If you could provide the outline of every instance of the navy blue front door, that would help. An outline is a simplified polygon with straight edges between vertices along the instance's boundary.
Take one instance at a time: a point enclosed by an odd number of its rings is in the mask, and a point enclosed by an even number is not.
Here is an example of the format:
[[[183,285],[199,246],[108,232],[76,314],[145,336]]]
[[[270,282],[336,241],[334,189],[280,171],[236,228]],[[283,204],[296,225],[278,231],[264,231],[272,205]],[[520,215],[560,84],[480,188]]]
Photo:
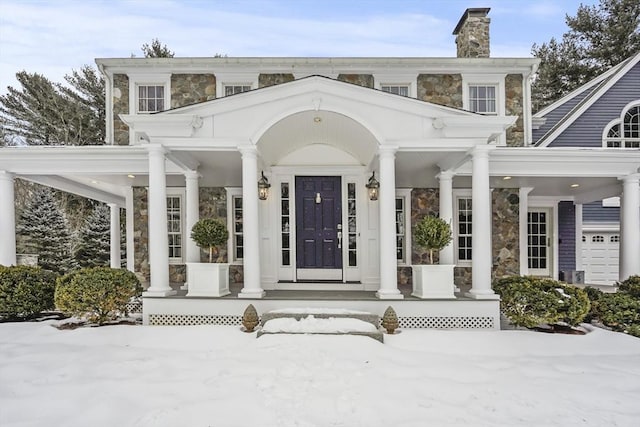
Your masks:
[[[324,273],[320,270],[317,275],[307,276],[301,278],[331,279],[337,277],[328,270],[342,269],[342,261],[341,240],[338,235],[341,231],[341,178],[333,176],[297,176],[295,183],[296,211],[297,269],[323,269]],[[298,274],[299,279],[302,274]]]

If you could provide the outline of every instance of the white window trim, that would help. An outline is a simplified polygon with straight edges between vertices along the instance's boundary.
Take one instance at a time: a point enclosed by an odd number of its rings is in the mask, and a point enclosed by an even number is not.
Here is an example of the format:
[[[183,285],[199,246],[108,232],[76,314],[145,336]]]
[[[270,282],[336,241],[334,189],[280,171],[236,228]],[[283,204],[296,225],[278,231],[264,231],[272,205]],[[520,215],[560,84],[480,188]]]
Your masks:
[[[143,115],[150,114],[149,112],[142,112],[138,113],[138,92],[137,87],[140,85],[145,85],[164,86],[165,100],[165,110],[170,109],[171,101],[171,73],[143,74],[133,74],[128,74],[129,82],[129,114],[139,114]],[[140,139],[140,134],[136,132],[129,132],[130,145],[136,145]]]
[[[405,189],[396,189],[396,198],[404,198],[404,209],[405,239],[404,246],[405,260],[404,262],[398,261],[398,265],[404,266],[408,266],[412,265],[412,234],[411,211],[411,194],[412,188]]]
[[[408,86],[409,90],[408,98],[417,98],[417,74],[390,74],[374,73],[374,87],[379,90],[382,90],[382,86]]]
[[[626,141],[624,133],[624,118],[627,112],[632,108],[636,107],[640,107],[640,100],[635,100],[630,102],[621,109],[620,117],[616,118],[611,121],[604,127],[602,135],[602,147],[607,148],[626,149],[625,145]],[[616,139],[607,137],[609,130],[617,124],[621,125],[620,126],[620,137]],[[620,141],[622,147],[608,147],[607,144],[610,141]],[[629,147],[628,149],[633,149],[637,150],[637,148],[633,148]],[[631,141],[635,142],[635,139],[631,139]]]
[[[458,257],[459,254],[458,249],[459,212],[459,208],[458,199],[463,198],[467,199],[472,199],[472,189],[453,189],[453,200],[454,204],[453,217],[453,241],[455,258],[455,262],[457,266],[462,267],[471,267],[472,263],[472,260],[459,260]],[[473,235],[472,237],[472,246],[473,244]]]
[[[233,201],[234,197],[238,197],[242,198],[242,187],[225,187],[226,193],[227,221],[227,228],[229,231],[229,237],[227,243],[227,259],[229,264],[239,265],[243,265],[243,260],[235,258],[235,241],[234,236],[235,234],[234,217],[233,213],[234,209]]]
[[[255,72],[244,72],[246,73],[237,72],[235,73],[216,73],[216,97],[219,98],[225,97],[225,86],[251,86],[252,90],[258,88],[259,73]]]
[[[462,74],[463,92],[462,90],[463,109],[471,111],[470,107],[469,90],[470,86],[496,86],[496,116],[506,116],[505,82],[506,74]]]
[[[166,192],[166,197],[180,197],[180,219],[181,239],[182,243],[181,248],[182,257],[169,257],[169,265],[184,264],[184,258],[186,247],[186,238],[189,238],[185,232],[185,210],[186,192],[185,188],[181,187],[167,187]]]

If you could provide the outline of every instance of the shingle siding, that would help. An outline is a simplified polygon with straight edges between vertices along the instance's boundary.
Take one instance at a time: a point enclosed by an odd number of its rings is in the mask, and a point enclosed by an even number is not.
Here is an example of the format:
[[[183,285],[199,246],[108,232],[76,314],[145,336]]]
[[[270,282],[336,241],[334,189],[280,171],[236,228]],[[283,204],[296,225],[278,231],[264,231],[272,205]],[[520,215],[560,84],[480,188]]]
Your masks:
[[[575,229],[575,205],[569,201],[560,201],[558,207],[558,244],[559,258],[558,263],[560,271],[564,271],[575,270],[576,263],[575,252],[576,254]]]
[[[533,140],[535,143],[541,138],[580,102],[600,85],[595,85],[595,86],[583,92],[545,115],[546,121],[540,128],[532,130]]]
[[[548,146],[557,147],[602,147],[602,133],[606,125],[612,120],[619,117],[623,109],[631,100],[640,99],[640,63],[638,63],[586,111],[560,135]]]
[[[584,222],[618,222],[620,218],[620,209],[617,207],[603,207],[601,201],[597,201],[599,202],[594,202],[583,205],[583,213],[582,217]]]

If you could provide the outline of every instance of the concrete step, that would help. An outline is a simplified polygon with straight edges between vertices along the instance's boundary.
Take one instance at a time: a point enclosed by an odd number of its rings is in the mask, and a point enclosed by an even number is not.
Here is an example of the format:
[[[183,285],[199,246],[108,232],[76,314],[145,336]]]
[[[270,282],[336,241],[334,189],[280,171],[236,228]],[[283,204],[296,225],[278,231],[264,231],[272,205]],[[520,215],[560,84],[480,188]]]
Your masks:
[[[380,323],[379,316],[369,313],[343,310],[323,309],[303,309],[299,310],[291,309],[287,309],[263,313],[261,320],[262,327],[271,320],[280,319],[294,319],[299,322],[305,320],[312,321],[318,330],[312,327],[309,331],[299,330],[304,328],[295,327],[289,330],[286,328],[275,331],[265,331],[264,328],[257,331],[257,337],[270,334],[303,334],[326,335],[349,335],[366,336],[383,343],[383,334],[379,327]],[[351,323],[356,327],[352,329],[360,329],[357,324],[361,323],[366,330],[367,327],[363,324],[369,324],[370,331],[352,330],[340,330],[339,326],[333,331],[331,324],[336,323],[334,319],[355,319]],[[308,316],[313,316],[312,320]]]

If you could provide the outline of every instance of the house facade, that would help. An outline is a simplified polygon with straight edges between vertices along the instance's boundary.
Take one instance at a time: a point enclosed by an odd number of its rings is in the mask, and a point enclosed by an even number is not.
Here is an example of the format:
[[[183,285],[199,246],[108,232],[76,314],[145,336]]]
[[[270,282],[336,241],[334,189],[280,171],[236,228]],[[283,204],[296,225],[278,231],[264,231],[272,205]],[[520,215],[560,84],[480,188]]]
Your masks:
[[[573,206],[574,240],[578,237],[579,205],[622,194],[623,205],[619,246],[620,278],[640,273],[640,150],[627,147],[536,147],[530,83],[539,62],[532,58],[490,58],[488,9],[467,9],[455,29],[457,52],[456,58],[138,58],[95,60],[107,83],[107,145],[91,147],[8,147],[0,150],[0,232],[0,264],[15,264],[15,215],[13,211],[13,179],[19,177],[109,203],[112,209],[112,241],[119,242],[120,209],[126,211],[127,266],[147,284],[143,306],[146,323],[178,322],[215,313],[218,320],[238,312],[242,300],[251,299],[259,310],[282,307],[267,293],[275,291],[298,291],[304,304],[375,310],[393,300],[398,314],[406,319],[441,319],[435,323],[466,317],[471,327],[499,328],[499,299],[490,286],[493,278],[513,274],[531,274],[558,278],[562,268],[579,270],[580,264],[565,266],[560,238],[567,202]],[[411,267],[427,263],[426,252],[412,244],[411,230],[418,220],[432,213],[453,224],[454,241],[438,255],[441,264],[455,265],[456,294],[446,301],[431,301],[405,296],[401,289],[412,282]],[[231,236],[219,259],[230,264],[230,281],[240,287],[235,298],[176,297],[190,287],[186,264],[202,261],[204,255],[188,237],[192,225],[203,216],[226,220]],[[311,302],[303,294],[319,291],[334,293],[333,301]],[[353,301],[348,292],[370,292],[376,301]],[[112,266],[119,266],[119,245],[112,245]]]

